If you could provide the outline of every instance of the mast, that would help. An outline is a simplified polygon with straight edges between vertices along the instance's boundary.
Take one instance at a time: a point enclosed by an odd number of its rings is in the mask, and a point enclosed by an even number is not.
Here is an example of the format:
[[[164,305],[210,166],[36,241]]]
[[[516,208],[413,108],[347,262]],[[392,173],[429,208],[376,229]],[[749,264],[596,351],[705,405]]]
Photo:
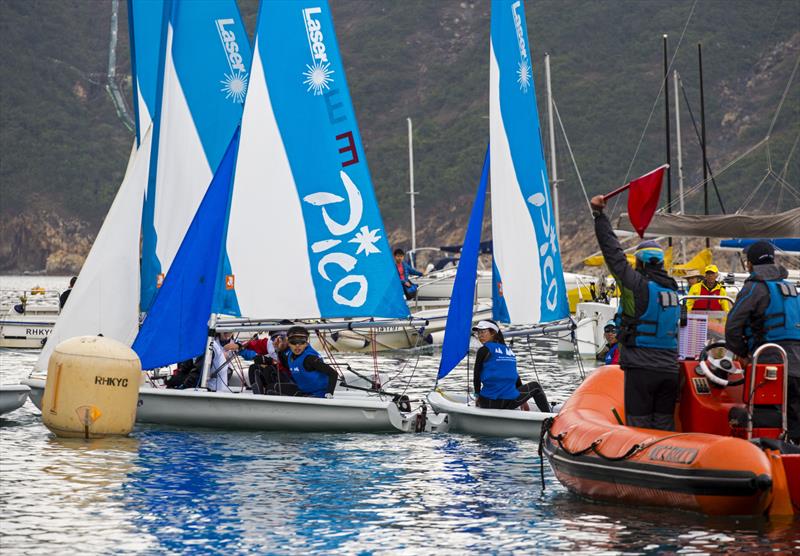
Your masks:
[[[679,101],[679,76],[677,70],[674,70],[673,74],[674,88],[676,135],[678,176],[679,198],[679,209],[681,214],[685,214],[684,199],[684,180],[682,158],[682,150]],[[686,262],[686,245],[685,238],[681,238],[681,249],[683,262]]]
[[[545,55],[545,67],[547,98],[550,151],[550,166],[551,188],[553,208],[555,221],[556,237],[560,238],[560,219],[558,195],[558,186],[555,141],[555,132],[553,116],[553,105],[550,66],[550,56],[547,52]]]
[[[708,168],[706,144],[705,106],[704,101],[703,72],[701,43],[698,43],[698,57],[699,69],[700,91],[701,115],[701,134],[703,166],[703,180],[704,202],[704,214],[709,215],[708,202],[708,189],[707,185],[708,179]],[[709,238],[705,238],[706,248],[710,247],[710,242]]]
[[[672,213],[671,203],[672,199],[671,184],[671,165],[670,124],[669,97],[667,90],[669,79],[669,68],[667,50],[667,39],[668,35],[664,33],[663,38],[664,83],[665,99],[665,133],[666,155],[666,164],[668,164],[666,172],[667,176],[667,212]],[[670,247],[673,244],[672,237],[669,237],[668,242]]]
[[[410,189],[408,193],[410,197],[411,229],[411,247],[412,253],[416,248],[415,212],[415,203],[414,176],[413,153],[413,128],[411,118],[407,118],[408,126],[409,165]]]

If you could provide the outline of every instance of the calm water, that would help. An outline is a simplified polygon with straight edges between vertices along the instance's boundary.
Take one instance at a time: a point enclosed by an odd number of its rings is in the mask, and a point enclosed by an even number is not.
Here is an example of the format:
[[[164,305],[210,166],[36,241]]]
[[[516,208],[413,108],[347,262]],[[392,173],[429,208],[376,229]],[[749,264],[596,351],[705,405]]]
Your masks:
[[[90,441],[57,439],[42,425],[38,411],[29,401],[23,408],[0,419],[0,554],[124,553],[169,554],[190,553],[431,553],[454,554],[478,551],[494,553],[683,553],[800,552],[800,521],[712,519],[684,512],[636,509],[584,501],[565,491],[546,467],[544,492],[540,483],[536,441],[477,438],[452,434],[388,435],[346,434],[283,435],[138,426],[130,438]],[[531,347],[538,373],[552,400],[564,400],[581,379],[575,362],[556,359],[551,342],[541,340]],[[410,381],[409,393],[421,394],[431,388],[439,354],[429,352],[380,357],[381,369],[402,369]],[[36,352],[0,350],[0,382],[12,384],[27,376],[35,360]],[[58,289],[65,287],[66,278],[0,278],[0,287],[41,285]],[[534,378],[527,347],[516,346],[526,378]],[[466,371],[459,368],[445,386],[453,389],[465,387]],[[347,358],[354,368],[371,371],[370,357]]]

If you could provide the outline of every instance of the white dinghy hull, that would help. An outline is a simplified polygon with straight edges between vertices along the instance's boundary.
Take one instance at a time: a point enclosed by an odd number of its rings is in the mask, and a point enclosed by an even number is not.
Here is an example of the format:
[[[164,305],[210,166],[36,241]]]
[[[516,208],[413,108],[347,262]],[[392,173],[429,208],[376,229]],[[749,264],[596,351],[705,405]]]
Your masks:
[[[0,416],[11,412],[23,406],[28,396],[30,390],[28,386],[22,385],[0,385]]]
[[[446,413],[450,432],[484,436],[503,437],[515,437],[539,440],[542,421],[555,414],[535,411],[485,409],[466,404],[466,397],[462,395],[446,394],[438,390],[428,394],[427,401],[437,414]]]
[[[237,393],[222,393],[191,389],[162,389],[145,386],[140,388],[136,422],[141,423],[186,427],[199,427],[244,430],[316,432],[414,432],[417,411],[402,414],[393,402],[359,392],[345,391],[337,392],[333,399],[255,395],[248,391]],[[30,378],[24,381],[30,388],[30,399],[41,411],[45,380],[40,378]],[[427,424],[428,429],[441,430],[442,423],[435,425],[439,420],[432,418]]]

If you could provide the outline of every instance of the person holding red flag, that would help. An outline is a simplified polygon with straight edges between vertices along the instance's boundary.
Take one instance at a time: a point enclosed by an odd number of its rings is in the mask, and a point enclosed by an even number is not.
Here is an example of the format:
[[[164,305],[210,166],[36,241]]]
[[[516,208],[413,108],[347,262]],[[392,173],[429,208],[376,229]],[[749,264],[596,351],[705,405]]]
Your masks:
[[[603,212],[606,204],[605,197],[599,194],[591,199],[597,239],[607,265],[621,288],[620,308],[618,313],[620,354],[619,363],[624,373],[624,389],[625,421],[628,426],[666,430],[674,430],[674,409],[679,387],[678,350],[678,325],[680,314],[677,292],[678,284],[664,269],[664,252],[655,241],[643,241],[635,252],[636,268],[631,267],[607,217]]]

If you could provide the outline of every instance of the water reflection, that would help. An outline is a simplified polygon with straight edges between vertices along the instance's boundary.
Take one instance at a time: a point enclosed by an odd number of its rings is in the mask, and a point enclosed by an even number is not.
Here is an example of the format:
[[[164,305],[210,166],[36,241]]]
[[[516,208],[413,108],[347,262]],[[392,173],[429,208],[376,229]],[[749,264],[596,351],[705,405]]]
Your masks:
[[[98,440],[56,439],[41,423],[38,411],[30,403],[0,421],[0,541],[2,554],[103,553],[216,553],[347,554],[365,552],[418,553],[461,553],[476,551],[495,553],[716,553],[777,551],[787,553],[800,551],[800,521],[714,519],[681,512],[635,508],[588,502],[566,492],[545,467],[546,490],[541,489],[535,440],[477,438],[461,435],[272,434],[138,426],[131,438]],[[580,381],[576,364],[554,357],[554,342],[543,339],[531,346],[538,375],[553,401],[563,401]],[[434,382],[439,355],[428,350],[404,359],[395,354],[380,359],[381,368],[415,374],[407,392],[422,396]],[[0,380],[14,383],[27,374],[37,354],[0,350]],[[461,367],[445,380],[444,388],[463,389],[472,376]],[[527,381],[536,377],[525,346],[517,347]],[[348,359],[354,367],[370,374],[373,360],[364,356]]]

